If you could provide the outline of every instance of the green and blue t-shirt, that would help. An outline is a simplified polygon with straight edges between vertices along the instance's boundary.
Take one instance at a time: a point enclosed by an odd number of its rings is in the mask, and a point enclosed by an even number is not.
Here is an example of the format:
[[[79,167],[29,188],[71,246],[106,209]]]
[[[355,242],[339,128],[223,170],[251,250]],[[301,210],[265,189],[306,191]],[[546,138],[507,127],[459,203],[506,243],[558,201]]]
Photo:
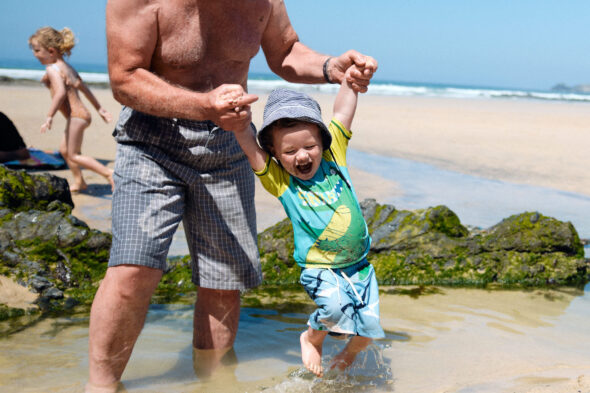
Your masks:
[[[352,133],[334,118],[328,127],[332,137],[331,147],[323,152],[322,161],[314,177],[309,180],[301,180],[291,175],[274,160],[269,158],[264,169],[256,173],[266,190],[279,199],[292,223],[295,243],[294,259],[300,266],[308,268],[343,268],[354,264],[365,258],[369,250],[371,239],[349,176],[346,164],[346,150]]]

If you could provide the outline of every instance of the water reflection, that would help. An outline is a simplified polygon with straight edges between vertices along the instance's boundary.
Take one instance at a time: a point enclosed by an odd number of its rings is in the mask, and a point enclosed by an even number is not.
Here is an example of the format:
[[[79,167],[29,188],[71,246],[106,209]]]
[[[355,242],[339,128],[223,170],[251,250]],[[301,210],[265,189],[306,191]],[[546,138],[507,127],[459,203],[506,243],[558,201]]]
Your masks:
[[[563,221],[572,221],[581,238],[590,238],[590,197],[583,195],[548,188],[503,182],[441,169],[434,166],[414,161],[370,154],[350,149],[347,158],[349,164],[357,168],[399,183],[402,189],[403,195],[382,202],[394,204],[399,209],[418,209],[438,205],[446,205],[457,214],[463,224],[486,228],[511,215],[528,211],[536,211]]]

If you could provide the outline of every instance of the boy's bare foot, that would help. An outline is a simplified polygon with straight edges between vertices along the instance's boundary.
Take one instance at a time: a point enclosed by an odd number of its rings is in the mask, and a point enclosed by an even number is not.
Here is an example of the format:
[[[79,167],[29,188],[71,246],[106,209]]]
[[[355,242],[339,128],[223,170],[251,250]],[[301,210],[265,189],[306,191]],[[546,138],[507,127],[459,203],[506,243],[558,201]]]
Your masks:
[[[332,362],[330,366],[330,370],[336,368],[342,371],[349,367],[354,361],[359,352],[363,350],[373,341],[369,338],[360,336],[353,336],[349,341],[343,350],[333,358]]]
[[[333,358],[330,366],[330,370],[336,368],[342,371],[349,367],[354,361],[358,352],[354,353],[349,351],[345,348],[338,354]]]
[[[323,377],[323,369],[321,364],[322,350],[322,342],[318,345],[312,343],[309,339],[308,331],[304,331],[300,336],[302,359],[303,363],[308,370],[314,374],[319,377]]]

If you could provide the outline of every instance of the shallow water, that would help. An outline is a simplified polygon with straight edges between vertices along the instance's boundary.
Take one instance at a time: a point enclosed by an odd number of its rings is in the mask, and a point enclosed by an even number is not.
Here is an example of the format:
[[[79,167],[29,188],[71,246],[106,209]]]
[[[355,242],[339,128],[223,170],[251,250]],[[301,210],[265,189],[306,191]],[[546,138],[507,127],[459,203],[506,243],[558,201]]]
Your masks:
[[[590,238],[590,197],[584,195],[543,187],[533,186],[488,179],[438,168],[434,166],[414,161],[365,153],[350,148],[347,157],[349,165],[399,183],[402,193],[378,202],[391,204],[400,209],[422,209],[430,206],[445,205],[456,213],[463,224],[484,228],[489,227],[512,215],[528,211],[536,211],[563,221],[570,221],[576,228],[581,238]]]
[[[272,310],[244,308],[241,313],[239,332],[233,354],[233,363],[218,370],[210,381],[199,380],[193,368],[192,337],[192,306],[151,306],[145,326],[123,377],[123,384],[127,392],[360,392],[481,392],[526,391],[513,389],[516,385],[531,388],[551,380],[562,385],[575,384],[579,375],[590,375],[590,312],[590,285],[584,290],[489,291],[470,289],[437,288],[421,289],[382,288],[381,301],[382,323],[387,335],[358,357],[351,370],[346,373],[331,372],[323,379],[314,378],[301,367],[298,335],[305,329],[307,315],[298,313],[282,314]],[[2,392],[80,392],[87,377],[87,317],[75,319],[47,319],[27,330],[0,341],[0,384]],[[342,348],[344,342],[328,337],[324,349],[324,365]]]

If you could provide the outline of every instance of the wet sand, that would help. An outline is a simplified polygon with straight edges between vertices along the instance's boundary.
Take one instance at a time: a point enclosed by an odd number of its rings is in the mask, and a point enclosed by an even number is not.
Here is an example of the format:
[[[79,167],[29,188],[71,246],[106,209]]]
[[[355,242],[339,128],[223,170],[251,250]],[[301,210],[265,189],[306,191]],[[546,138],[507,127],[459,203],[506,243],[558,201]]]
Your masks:
[[[430,295],[416,297],[384,294],[381,298],[383,325],[391,334],[389,341],[379,343],[383,350],[385,364],[391,369],[391,385],[379,386],[376,391],[423,392],[520,392],[533,393],[590,392],[589,293],[565,291],[548,292],[463,290],[445,289]],[[494,179],[543,186],[590,196],[590,161],[588,157],[590,113],[588,104],[533,101],[447,99],[418,97],[382,97],[365,95],[361,97],[353,128],[356,133],[351,142],[351,148],[372,153],[421,161],[444,168]],[[50,320],[0,343],[0,385],[3,391],[36,391],[40,385],[52,392],[78,391],[86,377],[87,322],[83,317],[75,327],[65,320]],[[252,315],[245,310],[236,348],[239,364],[228,373],[232,378],[218,381],[221,391],[309,391],[312,384],[316,391],[338,391],[296,372],[299,368],[297,336],[305,324],[305,315],[295,315],[296,324],[262,325],[273,345],[259,342],[257,318],[273,319]],[[153,310],[124,378],[128,390],[138,392],[170,391],[201,391],[201,382],[196,382],[190,361],[190,309],[165,313]],[[43,149],[57,149],[65,122],[58,116],[53,130],[42,136],[38,131],[49,104],[49,95],[44,88],[0,85],[0,109],[14,121],[28,145]],[[76,207],[73,213],[97,229],[110,230],[110,192],[104,179],[85,170],[90,192],[73,196]],[[102,160],[112,167],[115,153],[115,144],[111,136],[113,125],[105,124],[93,111],[93,123],[86,133],[82,152]],[[405,192],[397,183],[351,168],[354,183],[360,198],[372,197],[381,200],[393,194]],[[280,204],[257,187],[256,204],[260,231],[284,217]],[[99,101],[116,117],[120,108],[106,89],[93,89]],[[327,119],[331,110],[331,95],[316,95]],[[253,106],[255,124],[260,124],[265,97]],[[70,180],[70,173],[66,170],[54,172]],[[252,359],[250,353],[261,352],[260,358]]]

